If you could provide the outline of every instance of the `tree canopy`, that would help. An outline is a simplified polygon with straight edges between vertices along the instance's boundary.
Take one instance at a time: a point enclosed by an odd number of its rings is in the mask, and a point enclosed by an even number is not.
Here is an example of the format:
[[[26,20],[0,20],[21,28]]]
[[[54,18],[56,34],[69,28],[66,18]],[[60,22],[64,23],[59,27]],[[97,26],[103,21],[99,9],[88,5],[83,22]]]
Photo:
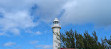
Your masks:
[[[61,40],[61,48],[73,48],[86,49],[110,49],[111,47],[111,36],[110,39],[106,39],[106,38],[101,40],[101,42],[98,41],[98,38],[95,31],[93,32],[92,33],[92,37],[89,33],[88,35],[88,31],[85,31],[85,33],[83,35],[76,32],[78,31],[73,31],[72,29],[69,31],[64,32],[66,33],[62,33],[60,34]]]

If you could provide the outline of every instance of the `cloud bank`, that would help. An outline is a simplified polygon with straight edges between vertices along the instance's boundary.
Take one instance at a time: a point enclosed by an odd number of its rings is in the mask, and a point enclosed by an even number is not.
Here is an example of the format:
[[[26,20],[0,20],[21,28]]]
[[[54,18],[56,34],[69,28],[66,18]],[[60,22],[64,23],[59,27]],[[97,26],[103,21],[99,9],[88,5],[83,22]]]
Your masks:
[[[36,26],[38,26],[39,23],[43,22],[48,23],[52,23],[52,20],[56,17],[58,17],[60,20],[62,24],[62,25],[73,24],[79,24],[92,23],[96,25],[107,26],[111,25],[111,1],[109,0],[52,0],[54,1],[50,0],[46,0],[48,1],[42,0],[27,0],[29,1],[25,0],[0,0],[0,31],[3,32],[10,32],[15,35],[20,35],[20,30],[22,29],[26,30],[24,29],[32,28]]]
[[[66,24],[70,24],[68,23],[73,24],[81,24],[90,23],[94,23],[96,25],[106,26],[111,25],[111,13],[110,15],[111,11],[111,1],[109,0],[72,0],[74,1],[67,2],[63,7],[64,10],[65,8],[65,12],[61,18],[60,18],[63,24],[65,23]]]
[[[20,35],[20,31],[21,29],[25,30],[29,28],[32,28],[38,25],[39,22],[40,24],[40,21],[46,22],[50,22],[52,19],[53,18],[57,15],[60,10],[61,7],[63,3],[67,2],[64,0],[59,1],[59,0],[52,1],[52,0],[45,1],[41,0],[27,0],[29,1],[25,0],[18,0],[20,1],[16,0],[0,0],[0,29],[1,27],[0,31],[2,32],[6,32],[16,35]],[[54,7],[57,6],[56,8]]]

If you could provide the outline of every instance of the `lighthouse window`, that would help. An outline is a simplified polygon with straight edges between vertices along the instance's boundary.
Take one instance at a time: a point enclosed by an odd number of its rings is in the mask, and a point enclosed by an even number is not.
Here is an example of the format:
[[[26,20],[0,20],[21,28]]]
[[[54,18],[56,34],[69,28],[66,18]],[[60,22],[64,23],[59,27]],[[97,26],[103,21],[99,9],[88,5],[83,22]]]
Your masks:
[[[55,20],[55,24],[58,24],[57,20],[56,22]]]

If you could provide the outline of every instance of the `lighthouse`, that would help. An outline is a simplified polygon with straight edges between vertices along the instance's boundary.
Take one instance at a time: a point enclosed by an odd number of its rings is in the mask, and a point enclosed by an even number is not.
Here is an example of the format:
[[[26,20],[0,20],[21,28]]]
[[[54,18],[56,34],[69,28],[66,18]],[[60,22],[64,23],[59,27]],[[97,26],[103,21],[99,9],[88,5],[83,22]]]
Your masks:
[[[53,33],[53,49],[59,49],[60,47],[60,29],[61,29],[58,18],[55,18],[53,22],[53,27],[52,25]]]

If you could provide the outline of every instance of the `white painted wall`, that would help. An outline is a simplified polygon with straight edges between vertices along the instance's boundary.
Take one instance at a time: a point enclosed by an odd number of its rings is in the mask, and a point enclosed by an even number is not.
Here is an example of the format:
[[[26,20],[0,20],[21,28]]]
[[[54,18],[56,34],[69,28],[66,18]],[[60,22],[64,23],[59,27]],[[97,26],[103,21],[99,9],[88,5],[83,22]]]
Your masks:
[[[58,49],[60,46],[59,42],[60,44],[60,40],[56,39],[61,37],[58,36],[59,34],[60,36],[60,28],[53,28],[53,49]],[[57,35],[57,34],[58,34],[58,35]]]

